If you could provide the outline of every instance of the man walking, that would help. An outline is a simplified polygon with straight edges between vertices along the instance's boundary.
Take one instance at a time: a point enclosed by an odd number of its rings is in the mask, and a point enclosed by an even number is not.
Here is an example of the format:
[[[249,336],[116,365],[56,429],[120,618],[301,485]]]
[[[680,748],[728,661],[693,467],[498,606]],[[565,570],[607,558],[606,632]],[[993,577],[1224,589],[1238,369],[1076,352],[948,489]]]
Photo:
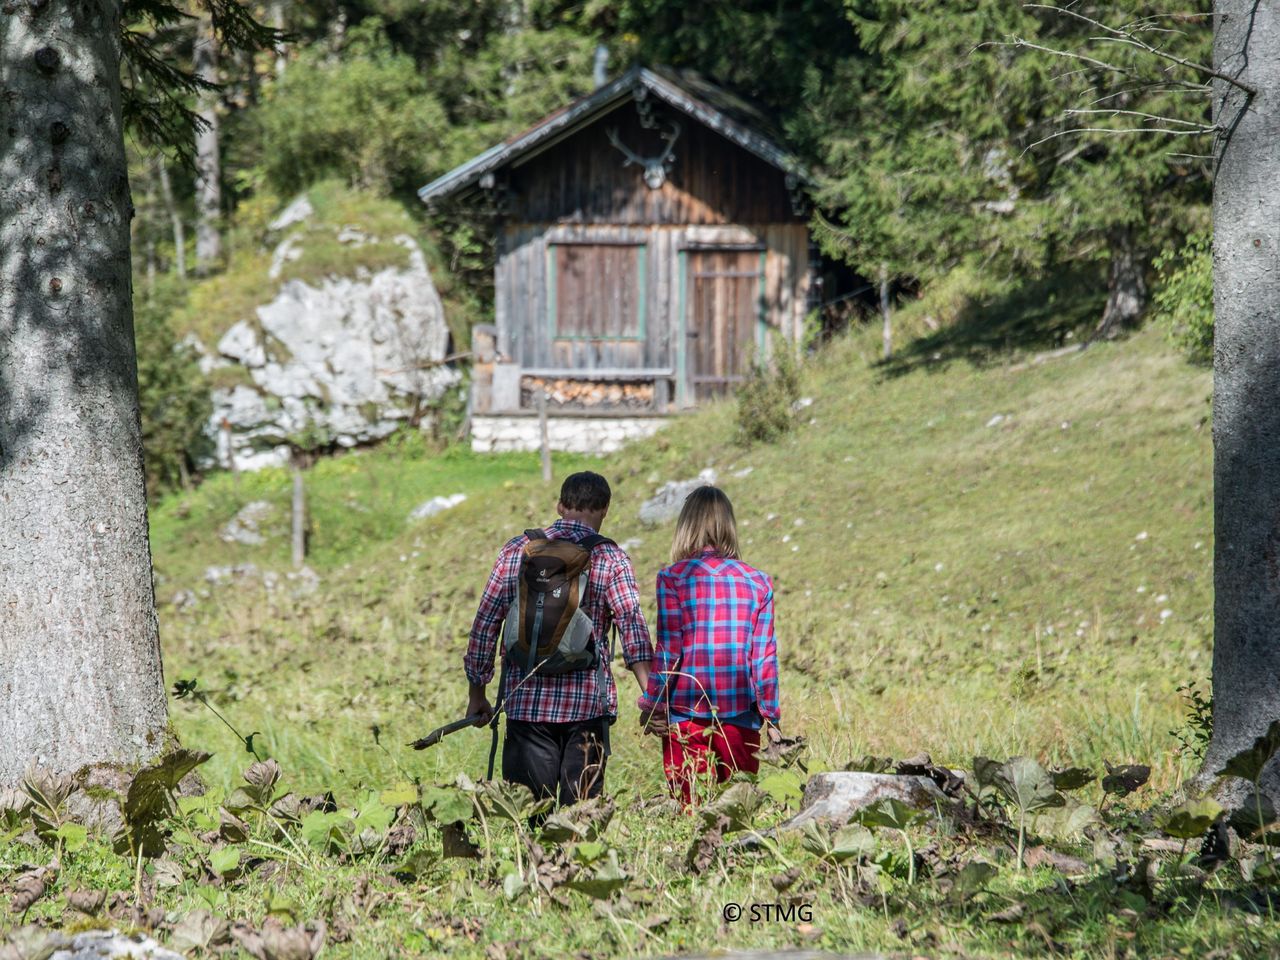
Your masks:
[[[617,692],[609,666],[612,653],[608,640],[611,628],[620,634],[624,659],[643,692],[647,688],[653,649],[640,604],[633,566],[623,550],[598,534],[610,506],[611,490],[603,475],[581,471],[564,480],[556,510],[561,518],[545,530],[531,530],[510,540],[502,549],[487,581],[471,631],[463,666],[470,685],[467,714],[481,717],[478,725],[491,721],[494,711],[485,693],[498,657],[503,658],[497,703],[508,716],[502,755],[502,778],[528,786],[536,797],[557,797],[563,805],[599,795],[603,787],[609,728],[617,714]]]

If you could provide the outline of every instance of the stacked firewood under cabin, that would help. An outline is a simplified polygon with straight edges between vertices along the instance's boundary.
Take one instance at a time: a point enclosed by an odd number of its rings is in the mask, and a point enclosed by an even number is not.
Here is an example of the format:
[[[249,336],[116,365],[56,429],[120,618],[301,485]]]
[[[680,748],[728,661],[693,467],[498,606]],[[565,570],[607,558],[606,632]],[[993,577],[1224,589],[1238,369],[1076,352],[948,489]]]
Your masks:
[[[647,411],[654,409],[654,385],[650,382],[614,382],[598,380],[564,379],[553,379],[537,377],[523,377],[521,381],[521,407],[536,410],[540,394],[546,392],[549,408]]]

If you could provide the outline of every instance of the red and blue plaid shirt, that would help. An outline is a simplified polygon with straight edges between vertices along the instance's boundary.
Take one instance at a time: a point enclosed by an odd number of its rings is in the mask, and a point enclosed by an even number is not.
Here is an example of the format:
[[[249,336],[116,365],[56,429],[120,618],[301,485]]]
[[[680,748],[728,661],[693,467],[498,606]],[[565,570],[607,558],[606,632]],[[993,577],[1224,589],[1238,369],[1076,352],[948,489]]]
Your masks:
[[[586,596],[582,607],[594,625],[593,640],[597,650],[608,656],[608,633],[613,623],[618,626],[625,664],[652,660],[653,652],[649,631],[642,612],[634,570],[625,552],[612,543],[601,544],[592,551]],[[498,693],[500,700],[512,691],[504,708],[511,719],[540,722],[574,722],[602,716],[602,699],[599,685],[601,670],[591,669],[550,676],[535,675],[517,689],[525,674],[522,664],[508,660],[505,688]],[[487,581],[471,631],[463,668],[472,684],[487,684],[492,678],[503,622],[518,593],[518,580],[523,550],[529,539],[522,534],[509,541],[502,549]],[[544,530],[550,539],[566,538],[578,542],[595,533],[588,525],[561,519]],[[617,693],[611,670],[606,669],[604,699],[608,716],[617,715]]]
[[[699,556],[678,562],[660,572],[657,579],[658,616],[656,662],[646,693],[638,700],[641,710],[666,702],[671,716],[728,719],[757,711],[765,720],[780,720],[776,642],[774,634],[774,595],[770,577],[742,561],[725,558],[708,549]]]

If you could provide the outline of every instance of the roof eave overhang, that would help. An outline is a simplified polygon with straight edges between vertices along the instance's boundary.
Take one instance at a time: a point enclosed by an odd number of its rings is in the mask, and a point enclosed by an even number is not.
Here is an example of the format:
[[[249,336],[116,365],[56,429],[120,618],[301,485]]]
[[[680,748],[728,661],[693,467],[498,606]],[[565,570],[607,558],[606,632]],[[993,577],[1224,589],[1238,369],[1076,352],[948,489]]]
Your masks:
[[[507,165],[518,165],[589,124],[642,89],[671,106],[682,111],[796,180],[797,185],[812,185],[813,180],[805,168],[791,155],[773,142],[693,96],[676,84],[647,68],[634,68],[613,81],[549,117],[523,134],[487,150],[419,189],[418,197],[427,204],[448,196],[469,192],[486,176]]]

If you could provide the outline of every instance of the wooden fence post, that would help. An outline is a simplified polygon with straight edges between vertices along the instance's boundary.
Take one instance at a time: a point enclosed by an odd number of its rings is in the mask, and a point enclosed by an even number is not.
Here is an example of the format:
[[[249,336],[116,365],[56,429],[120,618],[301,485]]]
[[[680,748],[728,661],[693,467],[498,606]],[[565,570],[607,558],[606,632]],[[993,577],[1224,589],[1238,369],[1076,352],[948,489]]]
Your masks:
[[[547,392],[540,389],[538,403],[542,476],[544,483],[552,483],[552,469],[547,406]]]

